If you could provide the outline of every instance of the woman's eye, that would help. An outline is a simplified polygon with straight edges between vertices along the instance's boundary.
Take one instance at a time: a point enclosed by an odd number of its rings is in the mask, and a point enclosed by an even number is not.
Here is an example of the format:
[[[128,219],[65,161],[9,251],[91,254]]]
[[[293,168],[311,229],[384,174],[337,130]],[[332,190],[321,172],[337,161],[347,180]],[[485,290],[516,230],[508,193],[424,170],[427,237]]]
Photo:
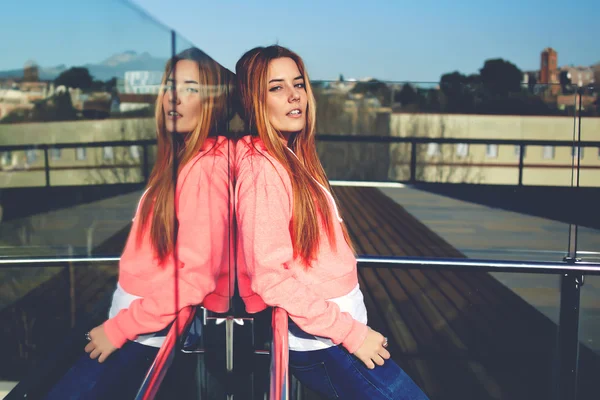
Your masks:
[[[297,88],[305,88],[305,84],[303,83],[299,83],[295,85]]]
[[[185,90],[188,92],[193,93],[197,93],[200,91],[197,88],[189,87]]]
[[[270,87],[269,91],[273,92],[277,91],[281,89],[281,86],[275,86],[271,88]]]

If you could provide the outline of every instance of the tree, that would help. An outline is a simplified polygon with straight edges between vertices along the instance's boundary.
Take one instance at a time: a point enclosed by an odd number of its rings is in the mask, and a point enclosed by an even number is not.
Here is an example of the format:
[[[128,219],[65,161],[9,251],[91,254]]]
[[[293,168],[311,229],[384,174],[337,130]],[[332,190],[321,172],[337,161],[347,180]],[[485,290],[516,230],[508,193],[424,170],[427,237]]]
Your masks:
[[[48,99],[43,100],[35,104],[30,120],[33,121],[65,121],[77,119],[76,112],[72,105],[71,98],[68,93],[60,93]]]
[[[55,85],[58,86],[63,85],[69,88],[91,89],[93,83],[93,79],[89,72],[88,68],[80,67],[73,67],[61,73],[55,80]]]
[[[491,59],[485,61],[483,68],[480,69],[480,73],[481,81],[486,92],[493,96],[506,96],[510,93],[516,93],[521,91],[523,72],[510,62],[502,59]]]
[[[96,80],[93,81],[90,88],[94,91],[101,92],[99,91],[106,92],[113,92],[116,88],[117,83],[117,79],[118,78],[114,77],[106,81]]]
[[[373,79],[366,82],[358,82],[355,86],[351,91],[351,93],[358,94],[364,94],[362,95],[370,94],[378,98],[382,106],[390,106],[391,89],[383,82]]]
[[[394,98],[394,102],[399,102],[404,107],[410,104],[414,104],[419,102],[419,96],[413,87],[409,84],[405,84],[399,92],[395,94]]]
[[[528,77],[528,89],[531,94],[534,94],[537,83],[537,78],[535,73],[529,72],[531,73],[527,73]]]
[[[472,75],[468,77],[456,71],[451,73],[445,74],[441,77],[440,84],[440,88],[446,98],[446,111],[448,112],[469,113],[474,111],[474,93],[477,89],[477,82],[480,78],[476,75]]]

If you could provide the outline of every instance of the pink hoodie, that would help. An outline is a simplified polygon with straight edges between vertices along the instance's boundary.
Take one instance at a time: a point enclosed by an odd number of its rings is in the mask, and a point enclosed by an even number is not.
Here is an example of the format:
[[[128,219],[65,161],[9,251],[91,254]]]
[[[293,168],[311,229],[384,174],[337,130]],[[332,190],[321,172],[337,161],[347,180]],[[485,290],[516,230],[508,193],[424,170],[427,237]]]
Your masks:
[[[290,228],[292,216],[293,194],[289,175],[280,163],[268,153],[260,139],[247,137],[237,141],[235,163],[236,189],[236,218],[238,226],[238,286],[248,312],[258,312],[267,306],[282,307],[301,329],[310,334],[329,338],[336,344],[342,344],[350,353],[354,353],[366,339],[368,327],[352,318],[349,313],[341,312],[338,305],[325,300],[348,294],[358,283],[356,258],[344,238],[341,224],[335,223],[335,247],[331,247],[325,230],[322,225],[318,254],[308,270],[299,261],[294,259]],[[336,207],[332,197],[328,196],[333,220],[337,222]]]
[[[177,240],[178,265],[176,276],[173,258],[167,257],[163,266],[159,264],[150,241],[150,222],[146,227],[138,243],[136,243],[138,224],[141,219],[138,208],[119,266],[119,284],[128,293],[141,297],[133,301],[127,309],[123,309],[114,317],[104,323],[105,332],[112,344],[119,348],[128,340],[133,340],[139,335],[160,331],[173,321],[178,311],[187,306],[204,303],[206,307],[214,311],[223,312],[227,310],[233,282],[229,273],[231,248],[230,243],[230,209],[229,148],[233,144],[224,137],[208,139],[199,153],[183,167],[178,177],[176,191],[176,213],[179,224]],[[178,299],[174,294],[177,275]]]

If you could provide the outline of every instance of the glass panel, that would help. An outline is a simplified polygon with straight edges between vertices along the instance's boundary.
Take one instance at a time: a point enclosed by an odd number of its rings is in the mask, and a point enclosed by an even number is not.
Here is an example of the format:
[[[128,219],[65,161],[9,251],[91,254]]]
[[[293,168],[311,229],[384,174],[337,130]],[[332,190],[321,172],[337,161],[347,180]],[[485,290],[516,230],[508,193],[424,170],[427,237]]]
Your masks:
[[[577,248],[577,257],[585,261],[600,262],[600,216],[597,211],[600,200],[600,117],[600,107],[597,100],[595,105],[592,100],[600,94],[600,86],[581,88],[581,118],[577,120],[576,126],[580,128],[581,142],[595,143],[581,148],[580,152],[581,158],[575,158],[574,163],[579,174],[579,187],[572,197],[572,206],[571,211],[574,220],[578,225]]]
[[[172,35],[171,30],[158,24],[130,2],[116,0],[89,2],[66,0],[58,4],[37,5],[29,11],[15,6],[3,8],[3,17],[10,21],[0,27],[7,38],[19,31],[20,37],[0,61],[0,256],[5,263],[37,257],[120,257],[131,229],[132,221],[157,158],[155,107],[158,96],[168,87],[161,84],[167,63],[174,53],[196,60],[206,77],[191,91],[189,83],[177,82],[171,92],[181,95],[192,93],[202,96],[200,104],[211,104],[206,132],[211,137],[209,143],[222,144],[223,159],[218,190],[220,203],[212,206],[221,217],[219,226],[203,227],[212,233],[211,261],[219,267],[217,287],[209,309],[221,313],[229,310],[233,287],[230,239],[229,201],[232,191],[229,170],[231,144],[224,138],[231,137],[229,122],[233,116],[231,92],[234,75],[198,49],[188,51],[192,46],[189,42]],[[28,397],[34,398],[47,390],[81,354],[85,345],[84,332],[106,320],[117,280],[118,266],[114,261],[86,264],[61,261],[42,267],[37,264],[0,264],[0,323],[3,328],[0,367],[0,381],[26,381],[34,369],[41,366],[44,376],[27,389]],[[216,185],[213,171],[205,171],[207,184]],[[177,138],[186,128],[174,123]],[[51,359],[53,368],[43,368],[46,361]],[[171,135],[165,134],[166,142],[171,143]],[[214,189],[206,187],[202,195]]]
[[[0,380],[17,382],[26,377],[33,370],[40,367],[49,356],[56,357],[56,349],[64,350],[63,359],[55,359],[54,365],[59,371],[66,367],[69,362],[69,351],[65,347],[65,340],[69,338],[84,347],[83,331],[78,338],[71,329],[75,326],[84,323],[94,326],[103,322],[106,318],[117,279],[118,264],[105,262],[89,265],[75,264],[47,267],[11,267],[1,266],[0,271],[0,323],[3,328],[0,343],[2,355],[0,362]]]
[[[0,243],[3,257],[119,255],[134,211],[145,184],[144,180],[152,166],[152,143],[155,139],[154,104],[159,84],[151,79],[158,70],[160,75],[171,52],[171,35],[168,29],[157,24],[136,8],[123,1],[83,2],[64,0],[59,5],[42,5],[26,11],[13,6],[6,9],[4,16],[9,21],[1,26],[7,36],[18,30],[22,35],[0,63],[0,146],[29,146],[24,149],[3,148],[2,169],[0,173],[0,186],[2,202],[2,223],[0,227]],[[128,146],[102,146],[99,141],[147,141],[138,147],[138,157],[131,157]],[[145,81],[135,74],[150,75]],[[115,238],[122,235],[120,244]],[[148,89],[154,83],[154,92]],[[147,151],[148,157],[139,156]]]
[[[579,373],[578,400],[589,399],[595,399],[600,390],[600,385],[598,381],[598,372],[600,369],[600,276],[586,276],[581,291],[579,331],[580,348],[579,349]]]

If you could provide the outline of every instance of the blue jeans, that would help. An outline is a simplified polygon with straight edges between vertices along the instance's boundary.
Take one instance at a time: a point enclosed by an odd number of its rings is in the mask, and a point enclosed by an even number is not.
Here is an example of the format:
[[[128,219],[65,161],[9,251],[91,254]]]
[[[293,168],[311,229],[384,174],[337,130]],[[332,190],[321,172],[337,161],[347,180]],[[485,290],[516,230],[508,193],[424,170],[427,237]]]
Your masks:
[[[130,400],[134,398],[144,378],[158,351],[158,348],[147,346],[134,342],[127,342],[122,348],[114,352],[102,363],[92,359],[85,353],[80,358],[51,390],[44,400],[74,400],[83,399],[87,400],[106,399],[114,400],[125,399]]]
[[[428,398],[404,371],[392,360],[385,360],[384,366],[376,366],[374,370],[369,369],[357,358],[346,351],[343,347],[335,346],[323,350],[305,351],[289,351],[289,358],[290,371],[301,383],[312,390],[332,399],[407,400],[427,400]]]

